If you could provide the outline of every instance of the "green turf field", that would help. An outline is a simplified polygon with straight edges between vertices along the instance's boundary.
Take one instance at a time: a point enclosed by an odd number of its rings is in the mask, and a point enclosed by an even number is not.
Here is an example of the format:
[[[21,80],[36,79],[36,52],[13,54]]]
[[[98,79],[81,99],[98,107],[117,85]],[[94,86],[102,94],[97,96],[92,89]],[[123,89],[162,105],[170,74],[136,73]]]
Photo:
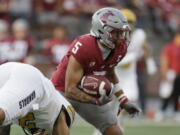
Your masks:
[[[180,135],[180,123],[178,123],[174,121],[170,121],[158,122],[143,120],[133,120],[135,121],[126,122],[124,128],[125,126],[124,132],[125,130],[125,135]],[[81,120],[77,120],[74,124],[71,130],[71,135],[92,135],[93,131],[94,128],[85,122]],[[24,135],[23,131],[17,126],[14,125],[12,126],[11,135]]]

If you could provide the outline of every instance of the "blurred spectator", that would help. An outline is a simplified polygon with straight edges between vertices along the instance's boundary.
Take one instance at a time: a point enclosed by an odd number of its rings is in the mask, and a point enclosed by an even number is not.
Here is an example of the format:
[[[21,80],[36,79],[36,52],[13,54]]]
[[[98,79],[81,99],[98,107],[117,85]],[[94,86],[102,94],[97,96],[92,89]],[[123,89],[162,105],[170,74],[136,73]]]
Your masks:
[[[36,16],[37,16],[37,20],[40,25],[46,25],[57,23],[59,16],[59,12],[61,12],[62,6],[62,2],[64,1],[60,0],[34,0],[34,5]]]
[[[168,30],[169,32],[173,32],[178,28],[179,20],[178,18],[180,6],[179,0],[147,0],[147,3],[149,11],[153,26],[155,32],[159,32],[163,34],[163,32]],[[167,33],[170,34],[172,33]]]
[[[180,16],[179,18],[180,14],[180,2],[177,1],[179,0],[170,0],[175,2],[172,3],[172,8],[171,13],[170,11],[167,19],[167,23],[170,33],[171,31],[173,35],[179,28],[180,30]]]
[[[46,40],[43,46],[44,46],[44,51],[45,55],[50,57],[52,64],[58,65],[61,60],[66,53],[68,49],[70,44],[70,40],[67,37],[66,29],[62,26],[59,25],[55,26],[55,27],[53,31],[52,37]]]
[[[68,14],[78,15],[80,13],[81,9],[79,6],[79,0],[73,1],[75,0],[64,0],[63,3],[62,10],[63,8],[62,12],[63,11],[62,13],[67,15]]]
[[[29,21],[31,21],[33,6],[33,0],[10,0],[9,7],[9,11],[12,19],[14,20],[18,18],[23,18]]]
[[[68,50],[69,49],[70,41],[67,36],[67,32],[65,28],[64,27],[60,25],[56,25],[53,31],[52,36],[52,37],[46,40],[45,41],[43,46],[44,48],[44,54],[46,55],[46,59],[48,56],[50,63],[50,64],[47,70],[46,74],[48,77],[51,73],[59,63]]]
[[[113,7],[120,8],[120,6],[118,6],[117,0],[84,0],[86,1],[82,0],[79,0],[80,7],[82,7],[81,10],[81,12],[90,15],[88,16],[92,16],[93,13],[99,9],[105,7]]]
[[[8,15],[9,10],[9,6],[10,0],[0,0],[0,19],[7,20],[5,21],[10,21],[9,14]]]
[[[22,19],[17,19],[19,20],[14,21],[12,25],[12,36],[6,45],[4,45],[4,48],[6,48],[6,51],[5,49],[1,50],[4,55],[4,61],[13,61],[26,62],[26,59],[28,55],[33,44],[33,42],[32,38],[29,37],[29,27],[26,21]]]
[[[0,64],[1,64],[7,61],[6,55],[7,55],[8,50],[9,46],[8,48],[9,44],[9,37],[8,39],[9,35],[8,30],[9,28],[7,23],[5,22],[7,21],[1,20],[0,21]]]
[[[175,35],[173,40],[165,46],[163,50],[162,51],[160,65],[161,77],[160,96],[162,97],[163,101],[162,107],[161,108],[163,112],[167,109],[168,103],[171,101],[173,101],[174,109],[175,112],[178,112],[178,102],[180,95],[180,31],[178,31]],[[157,118],[161,120],[162,116],[158,114]]]
[[[146,112],[150,110],[146,110],[147,104],[147,85],[148,81],[147,81],[149,76],[153,75],[157,72],[157,68],[155,62],[153,58],[152,51],[152,49],[149,43],[150,42],[145,41],[144,44],[144,45],[141,49],[139,53],[141,54],[141,58],[140,56],[137,62],[137,69],[136,67],[137,75],[138,86],[139,94],[139,99],[142,111],[145,113],[149,113],[148,112]],[[151,87],[151,92],[154,88],[155,87]]]
[[[58,21],[67,28],[68,32],[68,34],[69,34],[71,38],[73,38],[79,35],[80,34],[81,34],[82,29],[81,25],[83,24],[84,26],[83,21],[81,17],[82,13],[81,15],[80,12],[82,7],[79,6],[79,0],[63,0],[62,6],[62,10],[60,18]],[[85,27],[84,28],[85,30]]]
[[[9,30],[8,25],[4,20],[0,20],[0,42],[6,41],[6,40],[8,36],[8,28]]]

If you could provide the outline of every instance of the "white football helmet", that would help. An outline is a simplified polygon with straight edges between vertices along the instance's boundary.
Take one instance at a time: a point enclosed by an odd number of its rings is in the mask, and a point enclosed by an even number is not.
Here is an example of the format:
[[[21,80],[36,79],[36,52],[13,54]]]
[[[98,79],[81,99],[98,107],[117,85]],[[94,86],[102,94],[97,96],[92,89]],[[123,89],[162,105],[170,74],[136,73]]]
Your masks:
[[[97,37],[95,38],[99,39],[100,43],[104,44],[107,47],[111,49],[114,49],[117,43],[117,41],[126,41],[129,45],[130,37],[130,28],[128,24],[128,22],[126,18],[121,12],[120,10],[113,8],[103,8],[97,11],[96,11],[92,17],[92,23],[91,32],[90,30],[91,35]]]

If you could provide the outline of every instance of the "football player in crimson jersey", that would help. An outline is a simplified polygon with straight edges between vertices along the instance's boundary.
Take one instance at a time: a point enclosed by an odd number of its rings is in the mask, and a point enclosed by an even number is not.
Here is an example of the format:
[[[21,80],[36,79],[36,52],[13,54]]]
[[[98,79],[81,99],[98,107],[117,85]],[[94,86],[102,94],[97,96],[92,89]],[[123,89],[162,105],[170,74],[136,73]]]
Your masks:
[[[77,112],[87,121],[101,131],[102,135],[121,135],[123,134],[121,130],[117,125],[117,118],[116,114],[114,114],[112,109],[109,104],[105,104],[109,98],[107,97],[99,99],[90,96],[83,92],[78,88],[78,84],[81,80],[84,75],[93,74],[104,74],[114,85],[113,93],[120,103],[119,107],[126,110],[129,114],[134,115],[140,112],[138,107],[130,102],[127,97],[123,93],[123,91],[117,78],[114,71],[114,68],[119,62],[125,56],[129,42],[130,30],[127,20],[119,10],[112,8],[102,8],[94,13],[92,20],[92,24],[91,33],[86,35],[81,36],[75,39],[72,44],[67,54],[60,63],[57,69],[52,76],[52,81],[57,90],[61,91],[68,99],[72,104]]]

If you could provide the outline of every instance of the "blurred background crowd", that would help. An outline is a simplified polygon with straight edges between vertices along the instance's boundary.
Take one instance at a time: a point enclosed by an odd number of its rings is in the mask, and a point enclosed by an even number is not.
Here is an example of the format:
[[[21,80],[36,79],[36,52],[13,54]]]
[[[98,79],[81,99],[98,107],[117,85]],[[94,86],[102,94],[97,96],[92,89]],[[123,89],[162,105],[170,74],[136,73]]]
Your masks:
[[[10,61],[17,61],[32,64],[39,68],[45,75],[49,77],[56,67],[59,62],[67,51],[72,40],[76,37],[83,34],[89,33],[91,25],[91,15],[98,9],[104,7],[114,7],[120,9],[130,9],[136,16],[136,28],[142,28],[146,33],[147,39],[151,53],[158,71],[153,74],[148,75],[145,59],[145,55],[140,58],[137,64],[137,71],[139,78],[139,89],[141,89],[139,97],[141,104],[143,110],[149,118],[155,118],[156,116],[153,112],[155,111],[154,104],[151,105],[149,99],[154,99],[160,101],[162,97],[162,110],[164,111],[172,98],[174,102],[174,111],[178,112],[180,108],[180,100],[179,96],[180,90],[180,84],[179,80],[180,70],[180,50],[180,4],[179,0],[0,0],[0,64]],[[175,80],[172,84],[176,86],[176,90],[175,94],[172,92],[165,94],[159,89],[166,89],[169,85],[166,83],[170,75],[170,80]],[[167,49],[170,44],[176,45],[176,49]],[[161,113],[157,113],[159,118],[161,118]],[[175,79],[171,79],[174,73]],[[170,68],[173,72],[168,72]],[[157,102],[160,103],[159,108],[161,108],[161,102]]]

